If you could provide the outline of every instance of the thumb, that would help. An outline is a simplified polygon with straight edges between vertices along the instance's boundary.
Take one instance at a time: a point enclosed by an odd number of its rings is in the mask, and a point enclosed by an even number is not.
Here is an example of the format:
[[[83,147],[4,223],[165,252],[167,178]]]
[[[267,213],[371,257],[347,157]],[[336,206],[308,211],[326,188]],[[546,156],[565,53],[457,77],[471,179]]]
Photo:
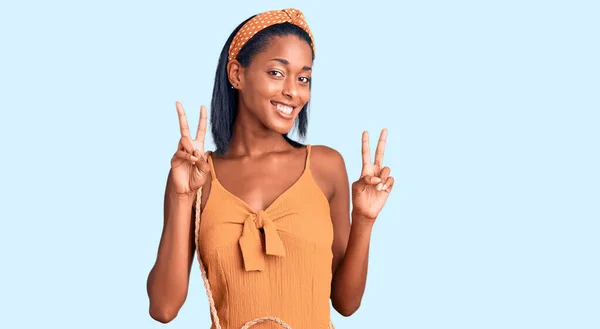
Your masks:
[[[361,180],[362,182],[367,185],[373,185],[377,184],[381,182],[381,178],[375,176],[367,175],[366,175],[361,178]]]
[[[358,193],[362,193],[368,185],[375,185],[381,182],[381,178],[369,175],[365,175],[351,185],[354,192]]]

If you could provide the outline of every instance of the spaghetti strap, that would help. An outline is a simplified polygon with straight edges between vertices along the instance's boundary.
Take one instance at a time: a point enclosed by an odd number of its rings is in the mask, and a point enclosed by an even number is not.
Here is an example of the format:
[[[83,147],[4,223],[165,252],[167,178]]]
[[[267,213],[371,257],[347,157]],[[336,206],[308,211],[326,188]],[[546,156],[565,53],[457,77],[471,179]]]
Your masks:
[[[311,169],[310,168],[310,156],[311,146],[312,145],[308,144],[306,146],[307,151],[305,163],[305,170]]]
[[[207,155],[207,159],[210,167],[210,169],[212,180],[216,180],[216,175],[213,162],[212,159],[212,151],[209,151]]]

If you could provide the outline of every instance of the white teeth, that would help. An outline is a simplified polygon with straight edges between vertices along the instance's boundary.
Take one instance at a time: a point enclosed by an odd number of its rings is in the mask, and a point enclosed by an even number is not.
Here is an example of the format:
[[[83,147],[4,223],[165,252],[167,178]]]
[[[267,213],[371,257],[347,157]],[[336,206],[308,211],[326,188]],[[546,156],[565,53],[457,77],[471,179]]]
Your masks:
[[[292,107],[277,103],[277,110],[278,110],[286,114],[290,115],[294,107]]]

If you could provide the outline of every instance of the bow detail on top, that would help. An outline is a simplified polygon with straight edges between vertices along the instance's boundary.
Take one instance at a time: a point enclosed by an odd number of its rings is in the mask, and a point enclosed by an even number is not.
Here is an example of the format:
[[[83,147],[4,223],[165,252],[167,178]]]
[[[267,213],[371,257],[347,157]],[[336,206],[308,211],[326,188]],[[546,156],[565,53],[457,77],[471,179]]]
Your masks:
[[[239,242],[246,271],[261,271],[264,269],[265,255],[285,256],[285,249],[277,231],[276,226],[265,211],[262,210],[257,213],[253,213],[247,216],[243,224],[243,230]],[[263,252],[259,229],[264,229],[265,241],[265,251]]]
[[[298,10],[294,8],[289,8],[287,9],[283,9],[282,11],[286,13],[289,18],[289,22],[296,25],[304,25],[305,23],[305,19],[301,11]]]

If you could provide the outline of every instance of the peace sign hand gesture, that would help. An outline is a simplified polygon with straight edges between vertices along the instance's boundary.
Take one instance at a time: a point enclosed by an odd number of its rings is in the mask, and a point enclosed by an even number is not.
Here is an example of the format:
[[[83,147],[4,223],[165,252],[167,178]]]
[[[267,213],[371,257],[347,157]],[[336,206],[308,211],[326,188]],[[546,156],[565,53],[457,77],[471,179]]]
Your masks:
[[[191,139],[186,115],[181,103],[176,102],[176,107],[179,118],[181,137],[176,151],[171,160],[171,171],[173,186],[176,194],[183,195],[188,195],[196,192],[206,182],[210,169],[204,149],[204,144],[206,132],[207,114],[205,106],[201,106],[200,113],[200,119],[195,141]]]
[[[383,158],[387,135],[387,129],[383,129],[380,135],[375,155],[375,162],[371,163],[368,131],[363,132],[362,137],[362,156],[363,162],[361,175],[359,179],[352,184],[352,193],[353,213],[357,214],[371,221],[375,221],[379,213],[383,207],[394,184],[394,178],[390,176],[390,167],[382,167]]]

